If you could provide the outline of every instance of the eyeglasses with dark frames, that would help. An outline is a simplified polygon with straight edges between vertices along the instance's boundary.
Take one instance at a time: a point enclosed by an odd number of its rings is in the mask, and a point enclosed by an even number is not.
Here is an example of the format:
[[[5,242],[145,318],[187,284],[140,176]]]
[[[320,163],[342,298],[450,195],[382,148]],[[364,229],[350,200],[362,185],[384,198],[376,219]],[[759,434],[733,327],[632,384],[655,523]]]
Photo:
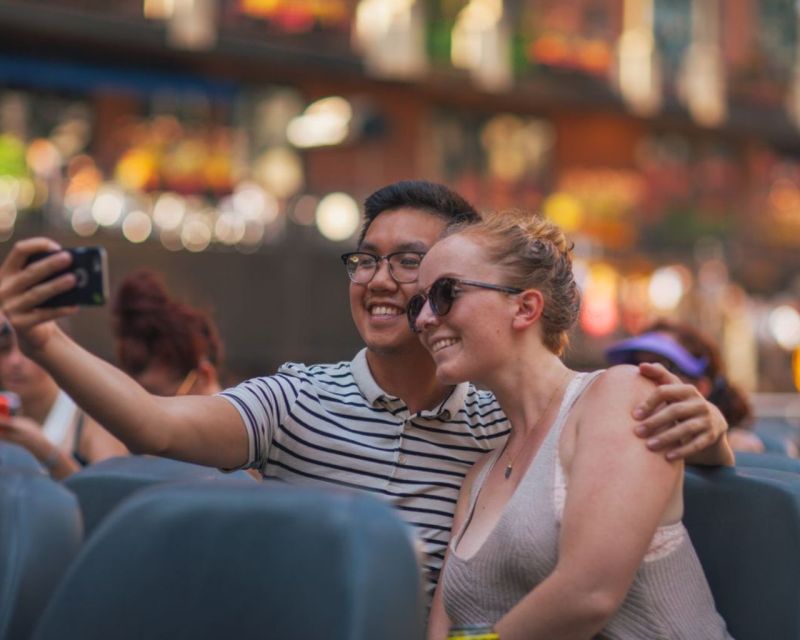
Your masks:
[[[436,280],[430,287],[427,294],[419,293],[413,296],[409,301],[407,307],[407,317],[411,330],[416,333],[420,332],[416,326],[417,320],[426,302],[430,303],[431,312],[440,317],[447,315],[451,309],[456,298],[463,292],[461,288],[467,286],[492,290],[514,295],[522,293],[523,289],[449,277],[444,277]]]
[[[341,258],[344,264],[349,278],[354,284],[366,284],[370,282],[377,272],[381,262],[385,260],[387,262],[390,275],[399,285],[417,282],[420,265],[425,252],[399,251],[382,256],[366,252],[352,252],[343,254]]]

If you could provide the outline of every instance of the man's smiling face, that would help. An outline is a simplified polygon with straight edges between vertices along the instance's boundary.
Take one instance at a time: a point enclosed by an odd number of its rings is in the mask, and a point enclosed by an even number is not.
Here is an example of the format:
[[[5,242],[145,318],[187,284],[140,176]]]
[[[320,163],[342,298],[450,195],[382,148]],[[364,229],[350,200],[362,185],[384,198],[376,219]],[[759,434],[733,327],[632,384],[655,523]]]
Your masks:
[[[395,353],[406,350],[416,350],[422,348],[417,338],[410,330],[405,315],[406,306],[409,299],[418,289],[418,283],[399,284],[391,276],[387,262],[382,259],[373,278],[366,284],[350,283],[349,292],[352,316],[358,331],[368,348],[375,353]],[[438,239],[445,227],[445,221],[437,216],[417,209],[402,208],[384,212],[377,216],[370,226],[358,250],[380,256],[400,251],[426,252]]]

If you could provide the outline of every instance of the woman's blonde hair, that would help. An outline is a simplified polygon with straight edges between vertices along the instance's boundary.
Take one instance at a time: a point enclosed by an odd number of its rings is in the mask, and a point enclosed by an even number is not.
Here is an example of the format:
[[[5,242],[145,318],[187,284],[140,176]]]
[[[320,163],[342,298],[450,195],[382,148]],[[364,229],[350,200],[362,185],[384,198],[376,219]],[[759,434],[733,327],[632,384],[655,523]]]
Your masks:
[[[454,225],[447,230],[446,235],[461,234],[467,235],[485,248],[491,261],[504,269],[508,275],[505,285],[522,289],[535,289],[541,292],[544,298],[544,309],[541,317],[542,335],[544,346],[557,355],[561,355],[569,343],[568,332],[577,320],[580,304],[580,294],[572,272],[572,244],[558,226],[538,214],[515,209],[510,209],[486,214],[480,222]]]

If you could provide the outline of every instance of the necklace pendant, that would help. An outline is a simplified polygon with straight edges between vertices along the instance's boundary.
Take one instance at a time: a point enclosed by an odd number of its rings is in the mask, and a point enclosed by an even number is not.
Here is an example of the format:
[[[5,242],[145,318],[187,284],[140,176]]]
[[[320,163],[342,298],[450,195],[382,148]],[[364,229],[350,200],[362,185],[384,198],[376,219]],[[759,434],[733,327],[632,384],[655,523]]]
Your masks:
[[[504,478],[507,479],[510,477],[512,470],[512,464],[508,464],[504,471]]]

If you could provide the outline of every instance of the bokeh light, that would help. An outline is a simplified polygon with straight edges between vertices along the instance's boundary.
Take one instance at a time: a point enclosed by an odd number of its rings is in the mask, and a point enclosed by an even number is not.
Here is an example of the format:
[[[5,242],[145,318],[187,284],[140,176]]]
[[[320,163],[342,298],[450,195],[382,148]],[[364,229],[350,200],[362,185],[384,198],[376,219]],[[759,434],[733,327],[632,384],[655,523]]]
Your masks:
[[[321,234],[328,239],[334,241],[342,241],[350,238],[359,226],[360,216],[358,205],[354,199],[346,193],[337,192],[329,194],[320,200],[316,213],[316,224]]]

